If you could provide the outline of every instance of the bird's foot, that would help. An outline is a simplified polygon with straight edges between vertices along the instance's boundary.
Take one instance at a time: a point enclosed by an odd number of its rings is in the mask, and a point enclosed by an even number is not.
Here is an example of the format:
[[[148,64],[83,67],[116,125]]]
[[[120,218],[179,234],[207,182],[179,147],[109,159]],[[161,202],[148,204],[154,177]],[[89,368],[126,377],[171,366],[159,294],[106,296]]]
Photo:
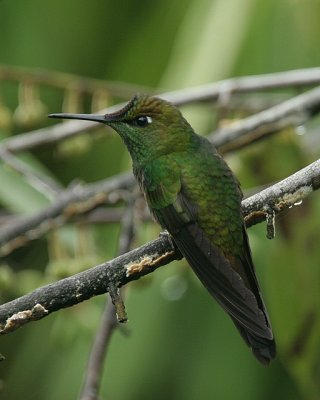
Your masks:
[[[273,207],[267,204],[267,205],[264,206],[264,210],[266,214],[266,237],[269,239],[274,239],[275,235],[275,214],[276,216],[275,210]]]

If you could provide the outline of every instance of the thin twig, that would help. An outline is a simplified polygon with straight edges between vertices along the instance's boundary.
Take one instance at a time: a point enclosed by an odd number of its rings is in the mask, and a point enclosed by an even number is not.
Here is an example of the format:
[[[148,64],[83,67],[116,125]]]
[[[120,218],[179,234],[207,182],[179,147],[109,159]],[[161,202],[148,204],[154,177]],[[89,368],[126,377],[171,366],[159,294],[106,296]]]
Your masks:
[[[9,151],[14,153],[16,152],[34,149],[40,146],[51,145],[84,132],[84,131],[89,132],[100,127],[96,124],[84,121],[84,125],[80,124],[76,121],[69,121],[62,123],[56,124],[52,126],[43,128],[30,132],[20,134],[4,140],[1,142],[0,147],[3,147]],[[119,105],[112,106],[102,111],[115,112],[121,104]]]
[[[141,247],[131,251],[113,260],[94,267],[70,277],[40,288],[26,295],[0,306],[0,333],[4,334],[10,332],[31,321],[40,319],[59,309],[71,306],[97,295],[107,292],[111,282],[116,286],[120,287],[147,274],[151,273],[157,268],[181,257],[168,234],[162,234],[159,238]],[[295,205],[299,205],[304,198],[320,188],[320,159],[282,181],[243,201],[243,211],[246,218],[247,227],[264,220],[266,215],[266,207],[272,207],[276,214],[289,209]]]
[[[53,227],[60,226],[64,224],[74,216],[88,211],[94,208],[98,205],[106,203],[114,203],[118,201],[122,198],[122,192],[131,189],[135,183],[133,175],[129,173],[125,173],[107,179],[102,181],[84,186],[77,185],[61,193],[59,197],[54,203],[35,214],[30,217],[23,218],[4,226],[0,231],[0,243],[2,253],[6,254],[27,241],[39,236],[39,234],[44,232]]]
[[[85,381],[83,385],[79,399],[84,400],[94,400],[98,398],[101,376],[105,356],[111,340],[112,334],[117,326],[118,325],[117,320],[112,302],[109,300],[106,305],[101,318],[100,326],[93,343],[85,373]]]
[[[208,101],[210,102],[218,100],[222,96],[242,93],[246,93],[287,88],[298,88],[318,85],[320,82],[320,67],[311,68],[281,72],[259,75],[255,75],[233,78],[224,80],[209,84],[205,84],[197,87],[178,90],[160,95],[177,105],[182,105],[191,103]]]
[[[9,166],[14,170],[26,178],[30,185],[40,192],[46,197],[52,200],[58,196],[63,188],[58,183],[46,175],[41,173],[37,171],[5,149],[0,147],[0,158]]]
[[[261,137],[281,130],[289,126],[296,127],[305,124],[307,120],[319,113],[320,109],[320,86],[303,93],[277,105],[236,122],[228,127],[222,128],[212,134],[211,139],[213,144],[218,148],[221,153],[225,153],[257,140],[261,139]]]
[[[125,97],[132,95],[143,90],[148,92],[151,89],[127,83],[108,81],[80,76],[78,75],[55,71],[37,68],[36,69],[32,68],[20,67],[10,65],[0,64],[0,80],[5,82],[12,81],[22,82],[26,81],[64,90],[72,85],[74,87],[80,92],[86,94],[92,94],[96,91],[104,90],[114,96]]]
[[[170,101],[179,106],[202,101],[215,101],[224,94],[247,93],[256,91],[276,89],[290,87],[305,87],[314,85],[320,83],[320,68],[313,68],[299,70],[247,77],[234,78],[210,84],[158,94],[159,96]],[[36,147],[55,143],[58,141],[74,136],[85,131],[87,132],[99,128],[99,124],[86,121],[79,122],[75,120],[57,124],[53,126],[22,134],[2,141],[1,146],[12,152],[16,152],[24,150],[29,150]],[[119,104],[100,111],[100,114],[113,112],[124,104]]]
[[[82,400],[96,400],[98,396],[102,373],[107,350],[113,333],[118,324],[114,306],[112,302],[108,299],[101,319],[101,323],[94,340],[87,365],[84,382],[79,399]],[[130,201],[123,216],[121,226],[121,231],[119,239],[119,255],[123,254],[129,251],[134,237],[134,211],[133,213],[134,203]]]

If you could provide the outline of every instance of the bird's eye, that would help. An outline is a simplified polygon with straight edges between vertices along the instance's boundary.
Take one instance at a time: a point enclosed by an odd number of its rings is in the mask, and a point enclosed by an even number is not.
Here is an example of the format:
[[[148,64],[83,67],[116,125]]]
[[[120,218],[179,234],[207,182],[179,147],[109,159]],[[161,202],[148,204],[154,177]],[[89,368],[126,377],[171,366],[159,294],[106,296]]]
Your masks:
[[[136,118],[135,121],[138,126],[143,127],[147,125],[152,123],[152,118],[148,116],[140,116]]]

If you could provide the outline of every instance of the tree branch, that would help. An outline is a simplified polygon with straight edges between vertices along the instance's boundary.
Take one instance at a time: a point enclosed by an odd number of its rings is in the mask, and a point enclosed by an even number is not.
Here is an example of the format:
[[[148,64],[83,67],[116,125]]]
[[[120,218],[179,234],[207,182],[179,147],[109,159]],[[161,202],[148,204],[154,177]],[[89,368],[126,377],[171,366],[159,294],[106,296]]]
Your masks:
[[[64,90],[70,87],[75,87],[80,92],[86,94],[93,94],[94,92],[103,90],[113,95],[122,97],[126,96],[130,96],[142,90],[150,91],[150,89],[136,85],[120,82],[109,81],[85,77],[73,74],[38,68],[19,67],[10,65],[0,64],[0,81],[34,82],[34,83]],[[316,77],[316,71],[311,73]]]
[[[316,161],[283,180],[242,201],[242,208],[245,218],[246,226],[249,227],[265,220],[271,208],[276,214],[287,210],[296,205],[300,205],[305,197],[309,196],[313,192],[320,188],[320,159],[316,160]]]
[[[228,79],[208,84],[201,85],[197,87],[178,90],[173,92],[165,93],[161,96],[179,106],[196,102],[203,102],[220,100],[221,96],[228,97],[233,94],[251,93],[261,91],[289,88],[299,88],[317,85],[320,83],[320,67],[311,68],[281,72],[259,75],[246,76]]]
[[[164,233],[159,238],[121,256],[70,277],[40,288],[24,296],[0,306],[0,334],[6,334],[33,320],[38,320],[62,308],[69,307],[97,295],[108,292],[110,285],[119,287],[152,272],[157,268],[181,257],[181,255],[168,235]],[[244,200],[242,204],[247,225],[251,226],[264,220],[270,207],[277,213],[282,212],[301,202],[307,196],[320,187],[320,159],[305,168],[276,184]]]
[[[58,183],[48,176],[38,171],[31,167],[26,163],[22,161],[5,149],[0,147],[0,157],[3,161],[14,170],[23,176],[30,184],[33,187],[43,194],[43,195],[51,200],[60,194],[63,189]]]
[[[61,193],[54,203],[35,214],[29,217],[17,220],[5,225],[0,231],[0,244],[2,254],[6,254],[27,241],[33,239],[54,226],[59,226],[65,223],[74,216],[88,211],[99,205],[107,202],[114,203],[122,198],[122,192],[131,189],[135,183],[132,173],[124,173],[101,181],[97,183],[89,184],[85,186],[77,185],[70,188]]]
[[[320,109],[320,86],[310,90],[260,112],[236,122],[227,127],[220,128],[209,137],[214,145],[218,148],[221,153],[226,153],[253,142],[260,139],[264,136],[277,132],[289,126],[295,127],[303,125],[312,117],[319,113]]]
[[[224,96],[229,96],[236,93],[246,93],[264,90],[270,90],[289,87],[305,87],[314,85],[320,83],[320,68],[305,69],[255,76],[234,78],[210,84],[158,94],[163,98],[179,106],[192,103],[206,101],[215,101]],[[79,122],[75,120],[57,124],[31,132],[26,133],[4,140],[0,146],[11,152],[15,152],[32,149],[41,146],[55,143],[59,141],[76,135],[85,131],[87,132],[99,128],[99,124],[86,121]],[[115,111],[124,104],[119,104],[100,111],[100,113],[107,113]]]
[[[114,259],[67,278],[58,281],[40,288],[28,294],[10,302],[0,306],[0,333],[3,334],[13,331],[19,327],[30,321],[40,319],[59,309],[68,307],[77,304],[94,296],[108,292],[110,286],[115,286],[120,287],[153,271],[159,267],[182,257],[179,252],[174,246],[168,234],[163,234],[157,239],[152,241],[147,244]]]

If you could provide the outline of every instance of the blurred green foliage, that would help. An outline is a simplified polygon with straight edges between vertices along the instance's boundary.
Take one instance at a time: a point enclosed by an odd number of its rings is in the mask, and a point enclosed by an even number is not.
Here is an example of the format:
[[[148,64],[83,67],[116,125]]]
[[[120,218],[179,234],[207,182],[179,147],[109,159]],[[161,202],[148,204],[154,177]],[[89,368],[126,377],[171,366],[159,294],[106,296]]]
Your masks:
[[[129,286],[126,304],[129,315],[129,337],[117,331],[112,339],[104,373],[101,398],[123,399],[196,399],[200,398],[233,399],[317,399],[320,392],[320,335],[319,286],[320,278],[318,241],[320,208],[317,194],[278,219],[276,240],[266,241],[264,225],[249,229],[253,254],[278,343],[278,359],[268,368],[261,367],[251,355],[231,323],[194,278],[184,262],[172,264]],[[0,63],[36,68],[45,68],[97,78],[133,83],[152,88],[175,89],[239,75],[257,74],[319,65],[320,2],[315,0],[166,0],[80,1],[2,0],[0,4]],[[0,365],[0,396],[2,400],[31,399],[75,399],[79,392],[88,354],[104,303],[102,296],[59,313],[0,339],[0,350],[8,359]],[[1,302],[20,295],[45,282],[93,265],[116,254],[119,231],[117,224],[105,226],[78,228],[67,226],[14,252],[0,267]],[[129,158],[118,136],[100,134],[89,134],[23,156],[29,163],[65,186],[77,178],[87,181],[98,180],[130,168]],[[229,160],[245,189],[283,178],[314,159],[317,149],[310,150],[294,132],[289,131],[233,155]],[[53,123],[39,118],[48,111],[59,112],[62,106],[62,95],[40,88],[41,101],[34,110],[21,109],[22,89],[11,83],[0,82],[1,138],[22,131],[21,115],[36,113],[37,126]],[[22,214],[29,214],[45,206],[49,200],[4,165],[0,165],[0,202],[4,209]],[[185,113],[200,133],[208,133],[211,108],[197,114],[199,108],[187,109]],[[135,246],[157,235],[158,228],[149,225],[139,227]],[[180,296],[168,293],[168,280],[173,276],[183,289]],[[15,116],[14,127],[9,124],[11,113]]]

